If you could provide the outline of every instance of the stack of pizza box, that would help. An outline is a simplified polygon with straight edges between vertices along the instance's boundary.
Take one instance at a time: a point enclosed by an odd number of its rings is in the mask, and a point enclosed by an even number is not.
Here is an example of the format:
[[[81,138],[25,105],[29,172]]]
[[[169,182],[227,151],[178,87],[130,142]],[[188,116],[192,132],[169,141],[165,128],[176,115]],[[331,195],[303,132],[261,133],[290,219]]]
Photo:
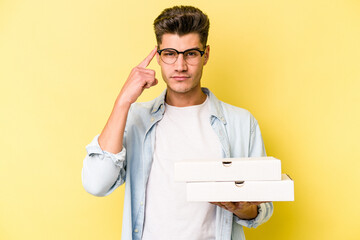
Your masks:
[[[211,159],[192,159],[175,162],[174,180],[186,182],[187,194],[187,201],[223,202],[254,201],[294,201],[294,181],[286,174],[281,174],[281,161],[273,157],[261,157],[255,158],[233,158]]]

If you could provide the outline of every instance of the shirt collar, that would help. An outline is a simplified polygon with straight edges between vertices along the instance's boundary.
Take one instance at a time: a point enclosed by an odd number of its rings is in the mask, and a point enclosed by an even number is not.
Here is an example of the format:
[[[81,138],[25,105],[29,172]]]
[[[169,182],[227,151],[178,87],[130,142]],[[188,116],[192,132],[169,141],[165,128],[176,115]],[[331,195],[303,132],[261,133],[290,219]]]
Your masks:
[[[224,116],[223,110],[221,105],[221,101],[219,101],[213,93],[207,88],[202,88],[202,91],[206,94],[208,95],[210,103],[210,115],[218,119],[225,125],[226,125],[226,120]]]
[[[161,111],[163,114],[164,110],[165,99],[166,93],[166,88],[155,100],[155,101],[153,105],[153,109],[152,107],[151,113],[154,114],[158,112],[159,110],[163,110]]]

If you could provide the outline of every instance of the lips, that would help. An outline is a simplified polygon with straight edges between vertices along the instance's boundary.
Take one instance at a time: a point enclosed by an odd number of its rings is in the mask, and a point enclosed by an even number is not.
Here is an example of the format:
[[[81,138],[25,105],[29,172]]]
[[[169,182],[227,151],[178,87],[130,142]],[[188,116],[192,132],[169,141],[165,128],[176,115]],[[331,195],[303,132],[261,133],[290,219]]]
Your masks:
[[[185,80],[191,77],[189,76],[172,76],[171,78],[175,79],[176,80]]]

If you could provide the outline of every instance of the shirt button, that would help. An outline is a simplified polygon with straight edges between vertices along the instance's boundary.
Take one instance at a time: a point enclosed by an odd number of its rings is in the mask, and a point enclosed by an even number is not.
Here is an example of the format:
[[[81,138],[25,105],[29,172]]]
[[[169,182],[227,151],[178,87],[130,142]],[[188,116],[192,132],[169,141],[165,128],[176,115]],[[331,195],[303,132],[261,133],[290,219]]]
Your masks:
[[[151,122],[154,122],[154,117],[152,117],[151,120]]]
[[[143,202],[140,202],[140,205],[143,206]]]
[[[137,233],[138,231],[138,229],[136,229],[133,231]]]

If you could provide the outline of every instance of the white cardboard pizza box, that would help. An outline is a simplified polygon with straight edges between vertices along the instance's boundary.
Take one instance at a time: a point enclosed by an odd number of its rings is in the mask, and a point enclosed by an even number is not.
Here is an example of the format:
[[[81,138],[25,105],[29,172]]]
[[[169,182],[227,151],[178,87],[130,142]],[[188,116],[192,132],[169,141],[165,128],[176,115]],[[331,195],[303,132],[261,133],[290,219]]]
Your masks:
[[[294,181],[287,175],[283,173],[280,181],[253,181],[211,182],[186,182],[187,194],[187,200],[190,201],[223,202],[230,202],[245,201],[294,201]]]
[[[198,159],[184,160],[175,162],[174,181],[181,181],[190,182],[197,181],[245,181],[252,180],[250,181],[263,180],[281,180],[281,161],[273,157],[251,157],[249,158],[232,158],[210,159]]]

